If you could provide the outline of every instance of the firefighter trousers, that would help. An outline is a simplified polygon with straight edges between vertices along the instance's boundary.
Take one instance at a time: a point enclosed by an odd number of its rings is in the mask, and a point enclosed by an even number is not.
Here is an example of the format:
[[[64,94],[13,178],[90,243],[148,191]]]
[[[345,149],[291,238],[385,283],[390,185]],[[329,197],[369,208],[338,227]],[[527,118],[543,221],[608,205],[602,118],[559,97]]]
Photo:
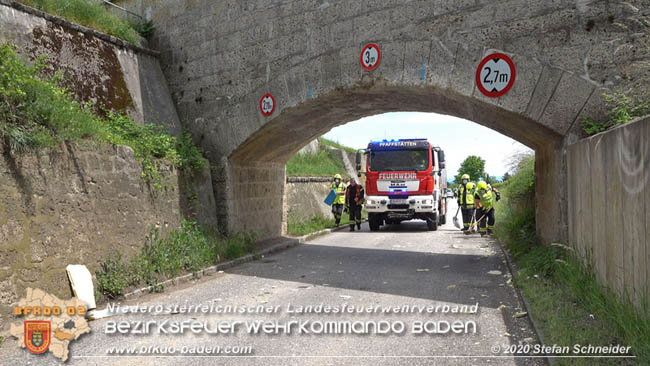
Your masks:
[[[335,220],[335,224],[338,226],[340,222],[343,210],[343,204],[332,204],[332,212],[334,216]]]
[[[361,216],[362,206],[360,205],[355,205],[353,206],[349,206],[349,211],[350,229],[353,230],[356,223],[357,228],[360,229],[361,221]]]
[[[463,229],[461,230],[468,230],[472,220],[473,214],[474,216],[475,208],[473,207],[461,207],[461,211],[463,220]]]
[[[495,222],[495,216],[494,207],[487,210],[484,208],[478,208],[476,214],[477,220],[481,219],[478,223],[479,229],[480,234],[492,234]]]

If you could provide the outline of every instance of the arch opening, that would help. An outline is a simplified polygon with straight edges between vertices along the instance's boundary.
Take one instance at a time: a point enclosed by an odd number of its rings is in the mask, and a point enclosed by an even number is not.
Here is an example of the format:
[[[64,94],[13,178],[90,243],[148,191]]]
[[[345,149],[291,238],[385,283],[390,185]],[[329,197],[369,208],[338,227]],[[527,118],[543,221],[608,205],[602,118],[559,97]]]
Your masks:
[[[538,222],[537,232],[542,240],[561,240],[565,235],[560,224],[566,209],[562,197],[565,186],[562,173],[563,163],[562,151],[564,136],[525,115],[513,112],[480,98],[464,96],[449,90],[431,88],[382,86],[374,86],[335,90],[325,95],[310,99],[294,107],[289,107],[267,122],[234,150],[227,160],[232,196],[227,197],[230,220],[228,230],[258,230],[271,237],[286,233],[286,203],[284,199],[285,165],[291,156],[311,141],[335,127],[365,117],[390,112],[422,112],[442,114],[465,119],[489,128],[522,143],[535,151],[537,157],[536,170],[536,207]]]

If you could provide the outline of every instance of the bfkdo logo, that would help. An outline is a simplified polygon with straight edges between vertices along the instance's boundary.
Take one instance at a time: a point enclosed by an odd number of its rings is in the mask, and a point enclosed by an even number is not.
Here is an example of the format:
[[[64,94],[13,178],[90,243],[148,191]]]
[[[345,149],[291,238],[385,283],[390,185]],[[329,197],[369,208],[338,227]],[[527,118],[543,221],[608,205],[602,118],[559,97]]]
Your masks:
[[[40,354],[48,350],[51,339],[51,321],[24,321],[25,341],[25,346],[31,353]]]

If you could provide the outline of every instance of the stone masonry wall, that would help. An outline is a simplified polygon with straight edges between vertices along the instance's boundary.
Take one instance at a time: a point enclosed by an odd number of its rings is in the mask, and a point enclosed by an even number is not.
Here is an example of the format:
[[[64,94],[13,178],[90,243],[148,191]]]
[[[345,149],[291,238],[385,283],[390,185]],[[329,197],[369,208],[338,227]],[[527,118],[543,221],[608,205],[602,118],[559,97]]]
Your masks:
[[[324,203],[324,199],[329,194],[332,178],[304,177],[288,177],[285,189],[285,200],[287,208],[287,220],[302,221],[314,216],[331,217],[331,207]]]
[[[5,151],[0,143],[0,328],[5,325],[10,304],[23,296],[25,287],[38,287],[63,298],[71,295],[64,269],[67,264],[86,264],[93,272],[112,248],[128,256],[142,249],[146,235],[154,226],[166,231],[176,227],[183,217],[213,227],[217,227],[216,208],[209,164],[201,172],[187,173],[170,169],[164,174],[167,190],[155,193],[141,178],[142,171],[130,148],[106,146],[65,146],[42,151],[17,154]],[[156,52],[131,45],[125,42],[8,0],[0,0],[0,42],[12,43],[24,59],[31,60],[46,54],[46,73],[53,74],[56,69],[64,72],[64,83],[78,99],[127,113],[137,121],[166,125],[172,133],[180,132],[181,126],[163,74],[160,68]]]
[[[233,221],[230,228],[233,231],[257,231],[262,238],[267,233],[286,234],[286,210],[284,205],[285,175],[285,165],[277,163],[266,163],[253,165],[230,165],[231,182],[235,182],[230,188],[226,188],[232,195],[230,212]]]
[[[208,224],[214,212],[214,202],[209,177],[195,181],[187,177],[181,177],[176,169],[168,168],[164,175],[164,183],[169,189],[162,191],[155,191],[141,179],[142,169],[131,148],[122,146],[97,146],[77,147],[63,145],[58,148],[16,155],[0,148],[0,323],[7,324],[2,320],[9,312],[9,305],[23,296],[26,287],[37,287],[63,298],[71,296],[65,269],[68,264],[85,264],[93,272],[110,251],[116,250],[126,256],[139,252],[149,231],[156,226],[164,232],[176,228],[183,216]],[[192,191],[197,192],[196,201],[212,206],[211,215],[206,217],[189,205],[182,205],[183,195]]]

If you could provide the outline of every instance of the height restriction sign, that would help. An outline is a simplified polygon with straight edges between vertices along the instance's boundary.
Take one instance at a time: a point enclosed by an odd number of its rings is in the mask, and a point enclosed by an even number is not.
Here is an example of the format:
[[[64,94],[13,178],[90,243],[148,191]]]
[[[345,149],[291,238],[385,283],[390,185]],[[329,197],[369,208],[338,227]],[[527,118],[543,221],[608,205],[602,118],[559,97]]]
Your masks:
[[[381,57],[381,53],[379,48],[375,43],[370,43],[365,46],[362,50],[360,57],[360,61],[363,68],[369,71],[374,70],[379,64]]]
[[[515,66],[510,57],[502,53],[494,53],[485,57],[480,63],[476,71],[476,84],[479,90],[486,96],[496,98],[501,96],[507,93],[513,85],[516,77],[516,73]]]

